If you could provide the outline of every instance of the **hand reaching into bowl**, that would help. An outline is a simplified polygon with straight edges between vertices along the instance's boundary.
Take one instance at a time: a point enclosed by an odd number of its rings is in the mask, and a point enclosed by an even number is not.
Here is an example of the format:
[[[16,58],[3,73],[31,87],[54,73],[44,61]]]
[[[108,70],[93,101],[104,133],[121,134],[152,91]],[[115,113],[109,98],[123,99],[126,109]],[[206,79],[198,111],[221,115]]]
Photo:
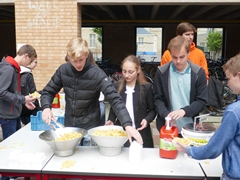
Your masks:
[[[139,144],[143,144],[143,142],[142,137],[138,131],[139,130],[137,130],[131,126],[126,126],[125,128],[127,132],[128,136],[129,142],[132,143],[132,136]],[[110,126],[115,124],[110,120],[108,120],[105,125],[106,126]]]
[[[49,125],[52,119],[55,121],[56,121],[56,120],[50,108],[47,108],[43,110],[42,114],[42,118],[45,123]]]
[[[129,142],[132,143],[132,137],[140,144],[141,144],[142,146],[143,142],[142,138],[139,132],[137,131],[139,130],[137,130],[131,126],[126,126],[125,129],[128,135]],[[110,125],[114,125],[114,123],[110,120],[108,120],[105,125],[109,126]]]

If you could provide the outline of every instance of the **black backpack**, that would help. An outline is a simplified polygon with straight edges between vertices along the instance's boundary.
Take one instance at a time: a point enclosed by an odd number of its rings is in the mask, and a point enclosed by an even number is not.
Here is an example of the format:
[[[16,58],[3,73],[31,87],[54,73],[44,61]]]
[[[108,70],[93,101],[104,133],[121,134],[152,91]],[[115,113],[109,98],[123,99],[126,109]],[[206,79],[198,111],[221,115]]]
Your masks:
[[[219,80],[212,76],[210,76],[208,84],[208,90],[207,88],[208,94],[208,103],[207,105],[210,110],[215,111],[221,111],[223,107],[223,100],[224,84]]]

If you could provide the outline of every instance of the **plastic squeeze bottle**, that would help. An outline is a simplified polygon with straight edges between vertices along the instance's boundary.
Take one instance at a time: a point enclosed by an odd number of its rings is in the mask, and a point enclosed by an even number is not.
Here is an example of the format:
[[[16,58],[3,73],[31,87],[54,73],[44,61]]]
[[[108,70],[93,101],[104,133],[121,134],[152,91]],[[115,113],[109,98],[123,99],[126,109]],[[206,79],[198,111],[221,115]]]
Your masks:
[[[66,105],[65,98],[65,93],[61,92],[60,95],[60,101],[59,99],[60,103],[60,107],[61,109],[65,109],[65,103]]]
[[[160,145],[159,153],[161,158],[175,159],[177,156],[178,152],[175,147],[172,141],[174,137],[177,137],[178,135],[178,130],[176,126],[170,126],[170,122],[171,118],[167,117],[165,118],[166,122],[166,125],[161,128],[160,131],[160,140],[159,147]]]
[[[60,108],[60,97],[59,93],[57,93],[54,98],[52,104],[52,108]]]

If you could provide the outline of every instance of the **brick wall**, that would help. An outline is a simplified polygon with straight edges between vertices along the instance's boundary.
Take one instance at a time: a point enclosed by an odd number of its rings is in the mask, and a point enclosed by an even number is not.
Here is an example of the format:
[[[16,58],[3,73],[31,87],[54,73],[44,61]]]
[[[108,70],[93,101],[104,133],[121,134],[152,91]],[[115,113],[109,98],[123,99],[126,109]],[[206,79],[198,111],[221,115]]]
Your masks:
[[[16,44],[30,44],[36,49],[38,56],[38,65],[33,72],[35,80],[37,86],[37,90],[40,90],[44,87],[60,64],[65,62],[64,58],[66,54],[66,46],[68,42],[71,38],[76,37],[80,35],[80,29],[81,22],[80,11],[76,0],[15,0],[15,15],[16,37]]]

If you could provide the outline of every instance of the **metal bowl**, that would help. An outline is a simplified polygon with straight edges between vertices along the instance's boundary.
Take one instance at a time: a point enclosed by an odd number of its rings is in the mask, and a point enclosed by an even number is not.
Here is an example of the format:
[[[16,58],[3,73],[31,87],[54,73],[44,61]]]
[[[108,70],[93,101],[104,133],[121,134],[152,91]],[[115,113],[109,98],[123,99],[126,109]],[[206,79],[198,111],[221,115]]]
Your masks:
[[[100,154],[104,155],[105,156],[115,156],[120,154],[123,146],[124,144],[128,139],[128,137],[120,136],[116,137],[112,136],[100,136],[92,135],[93,132],[97,130],[110,130],[114,129],[115,130],[119,130],[124,131],[122,127],[120,126],[98,126],[100,127],[93,128],[89,130],[88,129],[88,133],[93,140],[98,145]]]
[[[55,155],[60,156],[70,156],[74,154],[75,150],[75,148],[80,142],[83,137],[87,132],[86,130],[80,128],[72,127],[67,127],[63,128],[57,128],[56,131],[52,130],[49,130],[44,132],[39,135],[39,138],[48,144],[53,150]],[[58,134],[69,133],[71,132],[77,132],[82,134],[82,137],[64,141],[58,141],[56,142],[54,141]]]

